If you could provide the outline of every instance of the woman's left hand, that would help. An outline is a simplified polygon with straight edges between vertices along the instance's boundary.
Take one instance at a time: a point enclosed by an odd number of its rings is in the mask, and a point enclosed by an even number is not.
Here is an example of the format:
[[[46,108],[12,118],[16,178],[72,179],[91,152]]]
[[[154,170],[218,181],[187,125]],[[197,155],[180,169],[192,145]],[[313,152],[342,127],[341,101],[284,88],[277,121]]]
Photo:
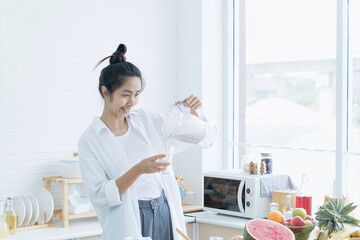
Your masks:
[[[199,98],[193,95],[191,95],[183,101],[183,103],[185,107],[189,107],[191,109],[191,113],[196,116],[199,117],[199,115],[197,111],[196,110],[200,108],[202,105],[202,104]],[[179,101],[174,104],[180,104],[180,101]]]

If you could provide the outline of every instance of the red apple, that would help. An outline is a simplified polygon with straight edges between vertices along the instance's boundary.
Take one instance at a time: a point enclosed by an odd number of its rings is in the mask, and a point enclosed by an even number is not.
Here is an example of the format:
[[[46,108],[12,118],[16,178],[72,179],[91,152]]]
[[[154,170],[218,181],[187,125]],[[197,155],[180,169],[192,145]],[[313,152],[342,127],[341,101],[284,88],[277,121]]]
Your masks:
[[[307,215],[305,219],[305,220],[309,220],[313,223],[314,223],[314,219],[309,215]]]
[[[297,227],[305,226],[305,223],[302,217],[298,216],[294,217],[290,220],[290,226]],[[302,229],[300,228],[292,228],[292,231],[297,232],[295,231],[299,231]]]
[[[289,226],[290,223],[288,221],[284,221],[282,224],[285,226]]]

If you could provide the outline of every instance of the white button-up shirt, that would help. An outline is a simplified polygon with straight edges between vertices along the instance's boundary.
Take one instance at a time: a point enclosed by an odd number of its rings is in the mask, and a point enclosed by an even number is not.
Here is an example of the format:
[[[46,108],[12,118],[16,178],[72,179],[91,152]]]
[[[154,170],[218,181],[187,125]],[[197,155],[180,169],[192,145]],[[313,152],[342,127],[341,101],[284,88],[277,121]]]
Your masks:
[[[130,169],[130,165],[125,151],[122,145],[116,137],[98,117],[95,117],[90,125],[81,137],[78,144],[80,168],[85,188],[97,214],[100,223],[103,229],[103,240],[119,240],[129,236],[141,236],[141,229],[140,218],[137,194],[132,185],[121,197],[119,191],[116,185],[115,181]],[[164,117],[159,114],[140,109],[131,111],[129,118],[134,129],[133,130],[138,132],[151,147],[162,144],[161,129],[164,119]],[[183,238],[174,230],[177,228],[186,233],[185,224],[181,204],[181,198],[177,183],[175,179],[173,171],[169,174],[161,174],[161,183],[168,201],[171,215],[174,240]]]

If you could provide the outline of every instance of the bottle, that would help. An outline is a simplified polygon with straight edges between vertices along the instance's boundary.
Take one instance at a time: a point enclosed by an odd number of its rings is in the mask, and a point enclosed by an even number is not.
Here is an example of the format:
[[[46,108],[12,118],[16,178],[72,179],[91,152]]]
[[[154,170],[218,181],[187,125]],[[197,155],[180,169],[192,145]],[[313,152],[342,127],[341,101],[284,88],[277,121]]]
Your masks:
[[[17,226],[17,220],[16,215],[13,209],[13,199],[12,197],[8,197],[6,205],[5,216],[6,222],[9,228],[10,234],[16,234]]]
[[[284,209],[283,207],[283,212],[285,219],[289,219],[292,218],[292,213],[293,209],[291,205],[291,195],[286,195],[286,203]]]
[[[290,195],[286,195],[286,203],[283,209],[283,213],[285,213],[290,210],[292,210],[291,203],[291,195],[289,194]]]
[[[5,219],[4,210],[4,204],[3,200],[0,200],[0,238],[6,238],[10,236],[10,234],[8,226]]]
[[[310,193],[310,187],[309,182],[308,175],[304,174],[302,176],[302,182],[296,197],[296,208],[304,208],[306,211],[308,213],[306,214],[311,216],[312,210],[312,197]]]
[[[260,153],[261,155],[261,162],[264,162],[266,167],[266,174],[271,174],[272,172],[272,157],[271,159],[272,154],[270,153]]]

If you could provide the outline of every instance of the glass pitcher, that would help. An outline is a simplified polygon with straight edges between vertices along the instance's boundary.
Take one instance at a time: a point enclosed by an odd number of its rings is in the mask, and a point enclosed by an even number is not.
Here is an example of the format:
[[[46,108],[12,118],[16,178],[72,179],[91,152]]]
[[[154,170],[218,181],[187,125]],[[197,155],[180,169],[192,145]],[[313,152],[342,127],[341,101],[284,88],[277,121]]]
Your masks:
[[[169,110],[166,118],[162,128],[162,135],[164,142],[169,138],[179,141],[188,143],[201,145],[203,148],[207,148],[211,146],[214,142],[216,138],[217,127],[213,124],[206,122],[195,116],[191,112],[191,108],[185,107],[181,104],[182,105],[175,105],[171,106]]]

